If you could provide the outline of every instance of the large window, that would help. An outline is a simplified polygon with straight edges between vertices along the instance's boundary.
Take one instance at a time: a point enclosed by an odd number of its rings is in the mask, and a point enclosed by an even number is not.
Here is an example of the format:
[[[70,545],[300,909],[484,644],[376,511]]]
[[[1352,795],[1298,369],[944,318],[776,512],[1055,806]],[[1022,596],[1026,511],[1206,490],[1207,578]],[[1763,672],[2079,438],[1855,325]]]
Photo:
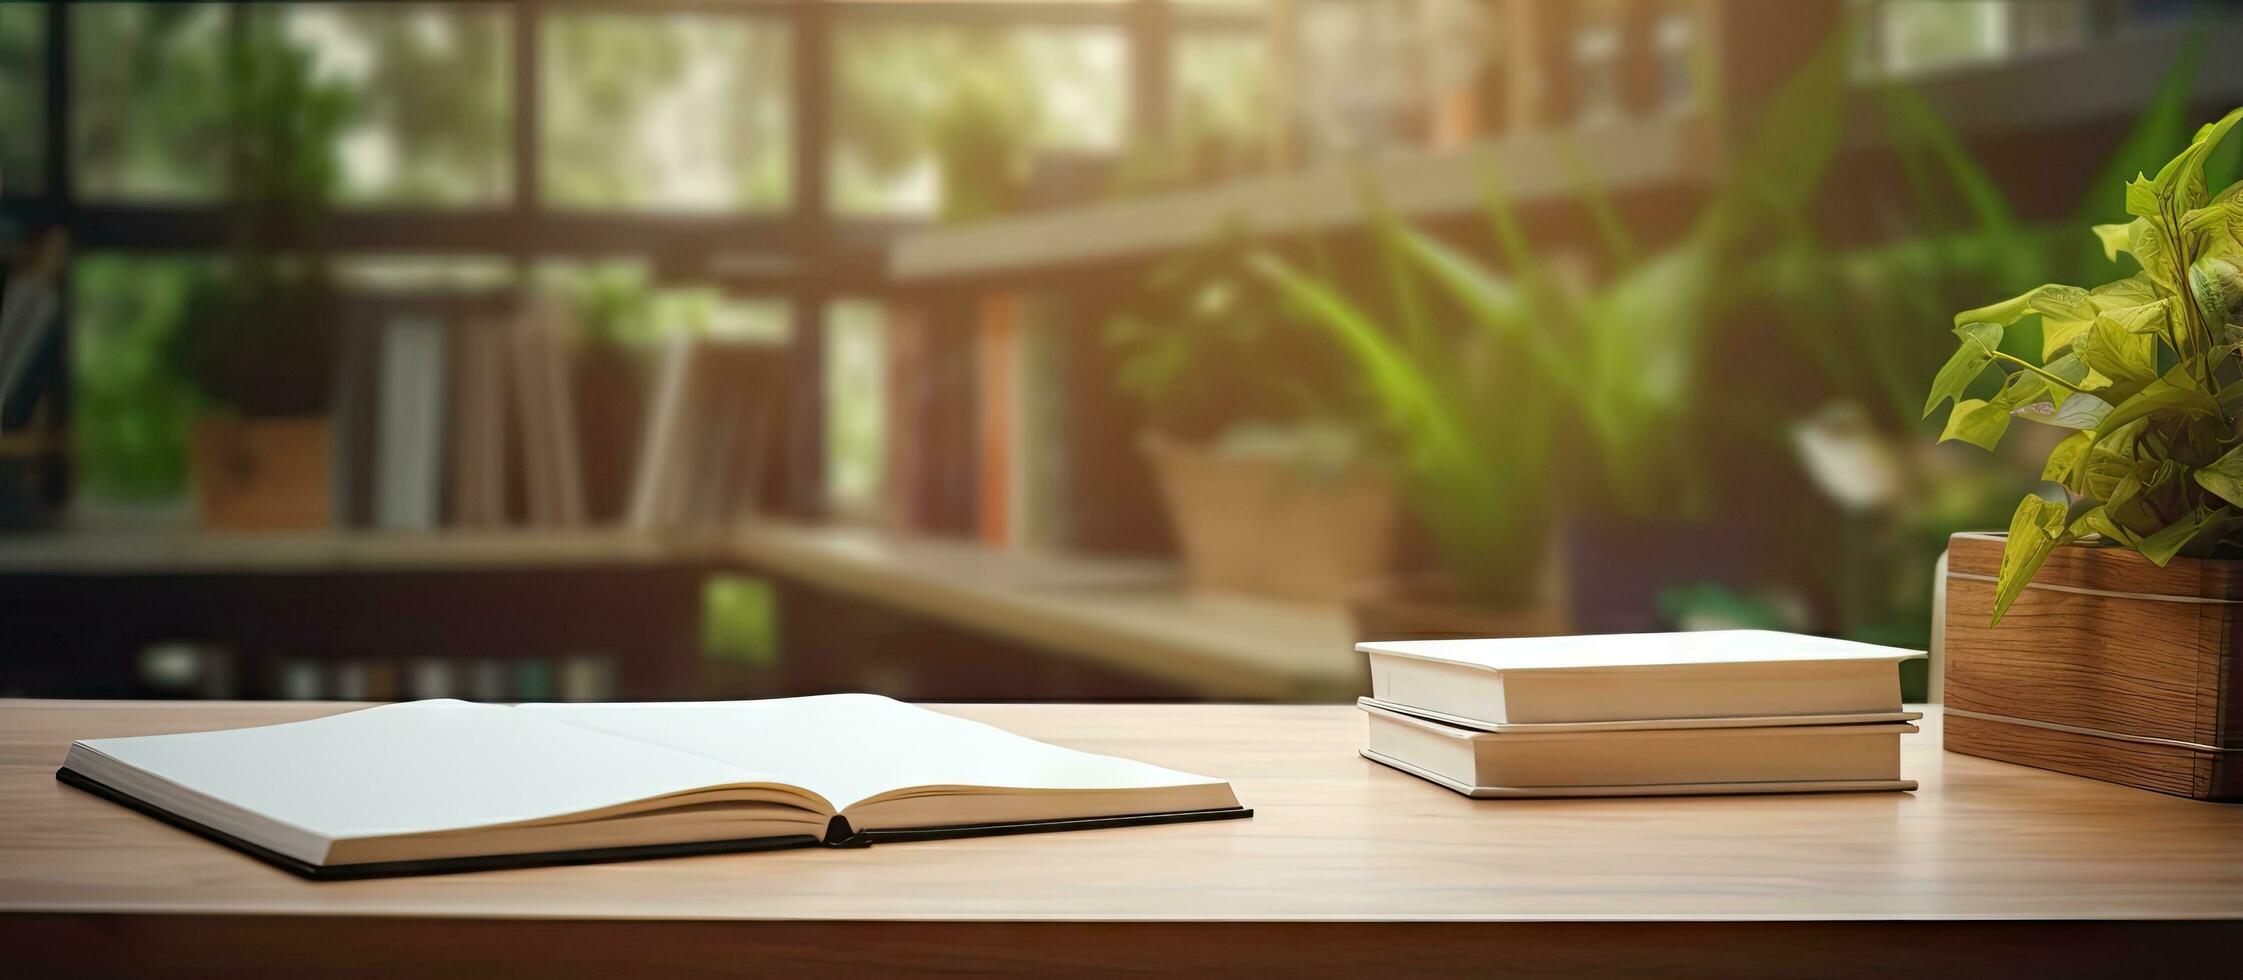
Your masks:
[[[321,258],[349,292],[493,292],[525,287],[571,306],[584,343],[641,352],[679,334],[757,344],[797,342],[798,301],[821,304],[826,485],[839,511],[873,509],[883,477],[885,324],[875,249],[894,226],[1103,198],[1129,189],[1137,127],[1165,117],[1168,140],[1148,140],[1169,180],[1210,181],[1271,168],[1283,131],[1262,0],[1178,0],[1168,17],[1147,17],[1135,0],[899,3],[587,0],[533,4],[402,0],[376,3],[87,3],[66,5],[71,55],[61,99],[70,182],[45,173],[49,4],[0,3],[0,231],[67,213],[82,252],[73,269],[70,424],[80,449],[81,495],[98,502],[174,500],[187,491],[187,433],[199,399],[178,365],[182,341],[195,337],[193,293],[246,240]]]
[[[26,194],[42,190],[44,179],[42,168],[44,120],[44,8],[29,4],[0,5],[0,194]]]
[[[1263,170],[1273,158],[1278,134],[1267,40],[1256,34],[1211,33],[1179,36],[1173,50],[1170,116],[1173,152],[1177,155],[1176,168],[1189,176],[1226,176]]]
[[[829,177],[832,207],[845,213],[975,216],[1016,206],[1039,167],[1069,153],[1118,157],[1127,123],[1126,47],[1119,30],[1102,28],[992,28],[848,22],[837,32],[834,135]]]
[[[541,43],[543,197],[556,206],[582,208],[733,210],[778,208],[790,201],[790,32],[780,19],[753,15],[619,14],[554,11],[546,18]]]

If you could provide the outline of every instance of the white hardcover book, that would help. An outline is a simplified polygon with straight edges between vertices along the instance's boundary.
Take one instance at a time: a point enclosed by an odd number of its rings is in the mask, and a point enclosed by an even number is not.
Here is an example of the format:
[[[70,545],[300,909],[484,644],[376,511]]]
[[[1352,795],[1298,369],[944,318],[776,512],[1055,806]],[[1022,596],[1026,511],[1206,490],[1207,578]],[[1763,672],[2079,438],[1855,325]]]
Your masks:
[[[1411,715],[1461,728],[1484,732],[1529,734],[1538,733],[1713,728],[1759,728],[1808,725],[1842,725],[1917,721],[1923,716],[1921,711],[1903,711],[1808,715],[1784,715],[1557,723],[1491,723],[1472,718],[1365,697],[1358,697],[1357,706]]]
[[[1805,635],[1747,630],[1528,638],[1367,642],[1356,647],[1369,658],[1373,697],[1385,703],[1474,721],[1474,726],[1894,713],[1902,710],[1897,664],[1922,653]]]
[[[227,731],[85,740],[74,743],[57,778],[310,877],[344,878],[820,844],[840,845],[1250,816],[1221,779],[1045,744],[991,727],[875,696],[847,694],[747,702],[493,705],[444,700],[392,704],[303,722]]]
[[[1919,730],[1904,722],[1841,725],[1526,733],[1485,733],[1367,705],[1368,739],[1363,756],[1475,798],[1573,797],[1912,790],[1917,784],[1900,778],[1899,737]]]

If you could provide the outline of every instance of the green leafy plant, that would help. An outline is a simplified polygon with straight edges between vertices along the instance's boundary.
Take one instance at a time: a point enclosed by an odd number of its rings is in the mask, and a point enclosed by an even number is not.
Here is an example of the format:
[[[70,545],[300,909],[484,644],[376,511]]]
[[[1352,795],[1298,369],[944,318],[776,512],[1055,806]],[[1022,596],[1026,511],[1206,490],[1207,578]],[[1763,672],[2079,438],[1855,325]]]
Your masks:
[[[1243,425],[1262,429],[1345,423],[1361,415],[1363,403],[1352,383],[1352,369],[1341,353],[1285,306],[1279,293],[1255,274],[1250,262],[1262,243],[1240,230],[1228,227],[1207,241],[1161,261],[1104,324],[1104,341],[1115,358],[1116,387],[1140,404],[1152,429],[1188,442],[1211,444]]]
[[[2243,181],[2212,194],[2206,179],[2206,162],[2243,115],[2240,109],[2198,130],[2189,146],[2152,176],[2138,174],[2124,189],[2128,222],[2093,227],[2109,261],[2130,254],[2138,271],[2092,288],[2052,283],[1954,317],[1958,347],[1934,379],[1923,414],[1953,401],[1942,437],[1993,449],[2017,418],[2071,430],[2051,452],[2041,478],[2062,487],[2064,497],[2027,495],[2014,511],[1998,579],[1993,621],[1998,622],[2055,547],[2089,536],[2134,549],[2159,566],[2180,555],[2207,556],[2243,543],[2243,446],[2236,445],[2243,416],[2243,369],[2237,358],[2243,327]],[[2038,325],[2038,351],[2017,352],[2016,336]],[[1990,368],[1999,372],[1998,385],[1973,398],[1970,393]]]
[[[1893,465],[1892,482],[1881,495],[1858,484],[1833,488],[1831,478],[1860,480],[1864,473],[1817,473],[1815,480],[1834,499],[1851,492],[1858,506],[1839,515],[1805,510],[1793,517],[1804,546],[1838,550],[1843,560],[1823,563],[1843,633],[1858,639],[1920,648],[1932,629],[1934,563],[1954,532],[2004,522],[2016,501],[2017,483],[2041,472],[2023,453],[1991,454],[1943,451],[1921,436],[1938,434],[1940,423],[1923,421],[1924,380],[1953,352],[1954,339],[1919,329],[1926,320],[1944,320],[1973,297],[2015,293],[2040,282],[2097,279],[2110,267],[2099,242],[2076,231],[2110,209],[2107,191],[2140,170],[2156,170],[2192,132],[2189,106],[2205,40],[2193,35],[2131,127],[2085,186],[2104,192],[2084,194],[2067,216],[2045,224],[2027,223],[2005,189],[1919,89],[1893,82],[1874,89],[1883,131],[1910,192],[1905,210],[1886,215],[1906,230],[1894,236],[1856,244],[1831,242],[1807,220],[1770,226],[1775,243],[1767,258],[1729,279],[1745,311],[1733,323],[1766,326],[1756,343],[1761,365],[1794,364],[1777,372],[1801,380],[1805,403],[1765,405],[1761,417],[1788,420],[1814,413],[1791,433],[1798,451],[1841,435]],[[2009,342],[2021,353],[2035,351],[2038,339],[2013,330]],[[1850,434],[1832,430],[1832,424],[1859,423]],[[1862,492],[1873,492],[1875,501],[1859,509]]]
[[[326,263],[322,241],[340,170],[337,146],[356,109],[349,90],[317,78],[309,53],[289,43],[277,22],[253,19],[228,47],[224,82],[229,125],[230,193],[235,239],[225,266],[195,283],[186,300],[183,326],[170,334],[169,360],[213,403],[249,416],[302,416],[325,410],[334,373],[340,294]]]

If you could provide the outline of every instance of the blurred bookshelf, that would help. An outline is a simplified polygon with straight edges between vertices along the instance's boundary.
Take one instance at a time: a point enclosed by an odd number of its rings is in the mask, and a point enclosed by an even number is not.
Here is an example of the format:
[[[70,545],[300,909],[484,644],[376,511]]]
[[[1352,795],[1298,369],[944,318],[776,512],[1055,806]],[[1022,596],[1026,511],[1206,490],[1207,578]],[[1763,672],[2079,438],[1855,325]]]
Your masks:
[[[904,538],[868,529],[771,525],[671,535],[617,531],[390,533],[367,531],[265,532],[59,532],[0,539],[0,584],[13,599],[0,621],[19,641],[8,665],[16,684],[39,688],[43,646],[69,647],[78,672],[129,690],[132,671],[183,674],[182,691],[200,696],[375,698],[455,696],[499,700],[683,697],[705,688],[704,595],[710,581],[742,576],[779,585],[785,624],[768,670],[747,693],[886,686],[895,695],[972,696],[942,680],[960,669],[944,660],[946,648],[970,648],[976,668],[1012,671],[1023,684],[1054,683],[1050,696],[1303,700],[1340,698],[1358,685],[1350,624],[1344,608],[1186,592],[1170,562],[1021,553],[956,541]],[[822,632],[826,614],[856,626],[870,611],[907,618],[895,626],[914,638],[898,649],[867,649],[864,635]],[[179,666],[216,653],[223,666]],[[955,637],[929,640],[925,625]]]
[[[1853,181],[1882,178],[1879,86],[1904,82],[2020,192],[2021,213],[2068,207],[2079,177],[2047,162],[2097,157],[2193,50],[2192,108],[2243,98],[2243,19],[2174,5],[2090,0],[2016,4],[1395,0],[639,4],[583,0],[551,4],[6,4],[0,19],[0,265],[45,227],[66,230],[76,251],[35,373],[46,396],[38,431],[0,433],[0,461],[38,481],[29,531],[0,536],[6,657],[0,689],[145,694],[148,677],[208,696],[575,698],[789,694],[856,687],[920,697],[1327,699],[1354,693],[1350,599],[1271,600],[1185,584],[1177,532],[1144,442],[1147,413],[1116,391],[1121,358],[1101,334],[1159,261],[1207,242],[1223,227],[1360,249],[1367,183],[1399,214],[1473,246],[1493,173],[1557,259],[1596,273],[1577,200],[1590,179],[1655,238],[1671,233],[1722,169],[1746,118],[1849,16],[1862,18],[1837,179],[1836,238],[1895,236]],[[329,248],[346,301],[331,353],[271,355],[279,377],[336,374],[335,404],[298,431],[204,439],[210,399],[176,375],[171,341],[207,332],[192,303],[212,267],[246,234],[284,255]],[[359,105],[333,197],[309,229],[231,204],[195,152],[224,143],[214,67],[222,45],[272,44]],[[1035,121],[989,139],[1020,158],[1002,193],[947,177],[946,128],[964,125],[984,92]],[[292,510],[227,487],[270,442],[273,469],[315,483]],[[104,529],[109,498],[158,511],[155,530]]]

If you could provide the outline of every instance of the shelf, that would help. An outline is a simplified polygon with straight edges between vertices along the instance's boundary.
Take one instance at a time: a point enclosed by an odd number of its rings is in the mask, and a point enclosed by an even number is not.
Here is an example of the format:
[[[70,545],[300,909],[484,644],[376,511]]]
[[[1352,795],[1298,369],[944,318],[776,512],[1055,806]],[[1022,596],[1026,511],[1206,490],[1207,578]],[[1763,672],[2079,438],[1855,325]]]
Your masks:
[[[587,565],[652,564],[721,558],[720,550],[711,545],[615,531],[457,531],[433,534],[350,531],[209,532],[190,530],[96,532],[65,530],[0,537],[0,575],[146,575],[216,573],[296,574],[322,572],[501,569]]]
[[[1364,219],[1359,182],[1365,173],[1375,179],[1399,214],[1414,217],[1474,211],[1484,206],[1487,174],[1500,173],[1506,192],[1522,202],[1569,194],[1577,186],[1562,141],[1535,135],[1492,140],[1463,151],[1415,151],[1396,153],[1355,165],[1341,164],[1159,196],[918,231],[899,236],[890,249],[889,276],[904,284],[979,277],[1014,270],[1070,266],[1139,256],[1201,242],[1226,223],[1236,222],[1260,234],[1282,234],[1353,225]],[[1714,139],[1702,120],[1676,119],[1615,125],[1573,133],[1572,148],[1602,186],[1620,192],[1706,177],[1715,171]]]
[[[334,531],[259,533],[152,532],[114,533],[67,531],[0,538],[0,576],[276,575],[538,570],[680,565],[747,569],[989,636],[1164,680],[1214,697],[1306,700],[1353,695],[1361,668],[1345,608],[1185,592],[1172,563],[1158,561],[1017,553],[964,542],[901,538],[861,529],[757,525],[734,530],[653,535],[616,531],[523,531],[410,534]]]
[[[739,562],[802,582],[1027,645],[1059,651],[1225,697],[1300,700],[1330,699],[1358,694],[1361,659],[1353,650],[1353,624],[1345,608],[1184,591],[1172,564],[1166,562],[1020,554],[959,542],[898,538],[868,531],[759,527],[739,532],[728,550]]]

